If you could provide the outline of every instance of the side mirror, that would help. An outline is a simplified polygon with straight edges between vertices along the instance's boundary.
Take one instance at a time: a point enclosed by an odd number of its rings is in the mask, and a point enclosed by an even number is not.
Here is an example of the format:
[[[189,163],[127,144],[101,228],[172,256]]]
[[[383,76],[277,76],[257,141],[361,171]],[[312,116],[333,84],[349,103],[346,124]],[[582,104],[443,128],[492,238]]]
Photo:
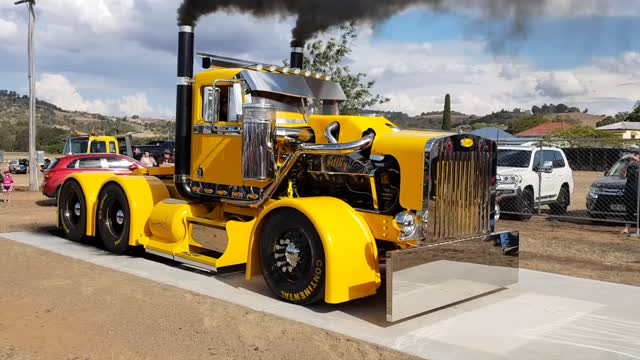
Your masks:
[[[140,166],[139,165],[134,163],[135,164],[130,165],[129,168],[130,171],[134,171],[140,169]]]
[[[553,162],[551,161],[544,161],[542,166],[540,167],[540,171],[546,173],[551,173],[553,169]]]
[[[243,97],[243,91],[241,83],[233,83],[228,99],[228,117],[227,121],[232,122],[237,122],[242,115]]]
[[[220,89],[215,87],[205,87],[203,97],[203,117],[204,121],[212,123],[218,121],[218,117],[220,105]]]

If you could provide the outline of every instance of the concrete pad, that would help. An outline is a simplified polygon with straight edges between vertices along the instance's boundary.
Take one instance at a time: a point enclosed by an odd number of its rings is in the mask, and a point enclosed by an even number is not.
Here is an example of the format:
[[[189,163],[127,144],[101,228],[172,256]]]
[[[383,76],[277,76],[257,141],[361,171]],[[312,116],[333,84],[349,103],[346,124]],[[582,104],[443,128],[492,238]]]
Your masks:
[[[234,303],[256,310],[261,311],[392,348],[409,354],[432,359],[640,359],[640,288],[629,286],[525,270],[520,270],[520,282],[506,290],[397,323],[385,322],[385,299],[383,294],[341,305],[319,305],[306,308],[285,303],[273,298],[261,278],[245,281],[243,272],[213,276],[185,269],[153,257],[139,258],[112,255],[90,246],[70,242],[52,235],[39,233],[0,233],[0,242],[5,238],[60,254]]]

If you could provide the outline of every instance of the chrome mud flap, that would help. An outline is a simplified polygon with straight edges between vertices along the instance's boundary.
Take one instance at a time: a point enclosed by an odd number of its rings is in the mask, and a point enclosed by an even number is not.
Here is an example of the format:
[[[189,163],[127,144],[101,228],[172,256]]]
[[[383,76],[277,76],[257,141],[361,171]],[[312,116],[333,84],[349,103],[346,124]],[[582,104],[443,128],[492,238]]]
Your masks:
[[[452,305],[497,291],[518,282],[519,258],[519,232],[501,232],[485,236],[475,237],[426,245],[406,250],[389,251],[386,255],[386,313],[387,321],[392,322]]]

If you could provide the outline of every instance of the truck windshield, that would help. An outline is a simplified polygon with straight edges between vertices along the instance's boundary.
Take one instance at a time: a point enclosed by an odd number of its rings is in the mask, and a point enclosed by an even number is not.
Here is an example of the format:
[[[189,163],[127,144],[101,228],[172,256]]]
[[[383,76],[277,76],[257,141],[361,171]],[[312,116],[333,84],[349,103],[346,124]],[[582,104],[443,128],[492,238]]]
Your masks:
[[[502,167],[510,167],[525,168],[529,167],[531,156],[531,151],[525,150],[515,150],[499,149],[497,156],[497,166]]]
[[[88,139],[69,139],[65,145],[64,150],[64,154],[78,154],[87,153],[88,141]]]

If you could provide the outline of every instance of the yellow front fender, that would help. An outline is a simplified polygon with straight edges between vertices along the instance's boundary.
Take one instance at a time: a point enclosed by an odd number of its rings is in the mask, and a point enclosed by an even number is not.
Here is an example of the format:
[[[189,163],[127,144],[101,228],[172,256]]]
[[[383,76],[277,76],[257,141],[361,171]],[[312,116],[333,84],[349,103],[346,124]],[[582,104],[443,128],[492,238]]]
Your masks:
[[[332,197],[314,197],[312,198],[289,198],[270,202],[259,216],[253,229],[249,250],[246,272],[247,279],[261,273],[258,244],[264,220],[268,219],[268,215],[283,208],[292,208],[304,214],[313,224],[321,239],[324,250],[326,266],[325,291],[325,303],[339,303],[375,294],[380,284],[380,276],[376,243],[374,238],[366,222],[353,208],[343,201]]]

